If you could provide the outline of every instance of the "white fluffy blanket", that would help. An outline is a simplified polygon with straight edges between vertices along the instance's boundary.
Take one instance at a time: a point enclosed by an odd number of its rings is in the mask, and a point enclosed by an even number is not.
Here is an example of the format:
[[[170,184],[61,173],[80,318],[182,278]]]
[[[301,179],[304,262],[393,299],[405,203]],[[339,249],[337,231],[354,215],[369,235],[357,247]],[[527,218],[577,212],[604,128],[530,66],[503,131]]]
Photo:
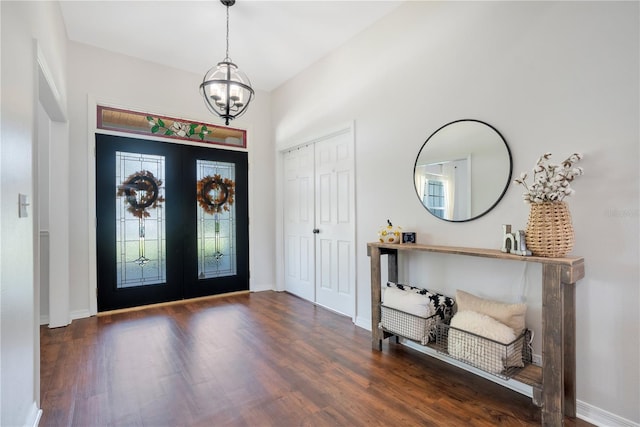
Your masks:
[[[448,352],[454,358],[464,361],[478,368],[494,374],[500,374],[507,366],[522,365],[521,348],[519,352],[516,344],[512,344],[517,338],[513,329],[489,316],[472,311],[460,311],[453,316],[448,335]],[[468,334],[463,331],[470,332],[479,336]],[[516,361],[520,355],[520,360]]]

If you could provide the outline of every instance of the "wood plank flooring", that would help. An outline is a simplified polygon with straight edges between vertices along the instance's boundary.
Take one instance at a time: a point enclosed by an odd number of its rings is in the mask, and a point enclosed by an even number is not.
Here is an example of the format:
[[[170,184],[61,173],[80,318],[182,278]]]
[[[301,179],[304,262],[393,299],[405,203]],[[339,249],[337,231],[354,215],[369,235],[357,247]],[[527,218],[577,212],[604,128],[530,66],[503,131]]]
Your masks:
[[[41,330],[41,379],[43,416],[39,426],[152,426],[504,426],[532,426],[540,424],[540,414],[529,398],[403,346],[385,342],[382,352],[371,351],[371,333],[356,326],[350,320],[286,293],[261,292],[220,297],[78,320],[65,328]],[[566,426],[590,426],[582,420],[565,419]]]

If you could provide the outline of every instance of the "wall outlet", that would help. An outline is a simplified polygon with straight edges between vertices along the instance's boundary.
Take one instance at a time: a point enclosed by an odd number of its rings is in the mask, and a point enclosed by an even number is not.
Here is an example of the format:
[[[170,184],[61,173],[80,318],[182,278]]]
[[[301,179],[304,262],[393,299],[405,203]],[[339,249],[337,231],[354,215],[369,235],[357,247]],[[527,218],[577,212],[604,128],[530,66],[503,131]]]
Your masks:
[[[532,362],[533,364],[538,366],[542,366],[542,355],[532,354]]]

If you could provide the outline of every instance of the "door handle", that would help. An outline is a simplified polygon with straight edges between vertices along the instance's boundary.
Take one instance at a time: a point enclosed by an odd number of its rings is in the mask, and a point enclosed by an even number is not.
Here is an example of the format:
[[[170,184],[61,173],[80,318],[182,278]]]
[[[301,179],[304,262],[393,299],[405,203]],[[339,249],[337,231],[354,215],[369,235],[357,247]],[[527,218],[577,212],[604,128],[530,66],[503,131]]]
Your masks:
[[[314,228],[313,231],[314,234],[319,234],[320,232],[320,230],[316,228]]]

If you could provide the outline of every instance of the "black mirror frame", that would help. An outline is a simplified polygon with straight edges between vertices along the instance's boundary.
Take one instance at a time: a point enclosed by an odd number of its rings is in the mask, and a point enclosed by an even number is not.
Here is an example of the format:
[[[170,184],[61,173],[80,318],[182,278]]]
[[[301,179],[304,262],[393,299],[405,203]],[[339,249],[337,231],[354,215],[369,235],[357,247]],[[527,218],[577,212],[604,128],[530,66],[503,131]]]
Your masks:
[[[413,184],[416,195],[422,207],[435,217],[444,221],[457,223],[460,222],[468,222],[479,218],[485,215],[493,209],[502,199],[511,183],[513,170],[513,160],[511,151],[503,135],[493,126],[483,121],[475,119],[460,119],[448,123],[440,127],[430,135],[420,148],[414,164],[413,175]],[[507,151],[509,162],[509,169],[508,178],[502,191],[493,204],[480,214],[466,219],[457,220],[453,219],[448,219],[439,217],[429,210],[422,201],[415,183],[416,169],[418,165],[418,160],[422,151],[432,137],[444,128],[461,122],[474,122],[482,124],[492,129],[500,138],[504,144]]]

